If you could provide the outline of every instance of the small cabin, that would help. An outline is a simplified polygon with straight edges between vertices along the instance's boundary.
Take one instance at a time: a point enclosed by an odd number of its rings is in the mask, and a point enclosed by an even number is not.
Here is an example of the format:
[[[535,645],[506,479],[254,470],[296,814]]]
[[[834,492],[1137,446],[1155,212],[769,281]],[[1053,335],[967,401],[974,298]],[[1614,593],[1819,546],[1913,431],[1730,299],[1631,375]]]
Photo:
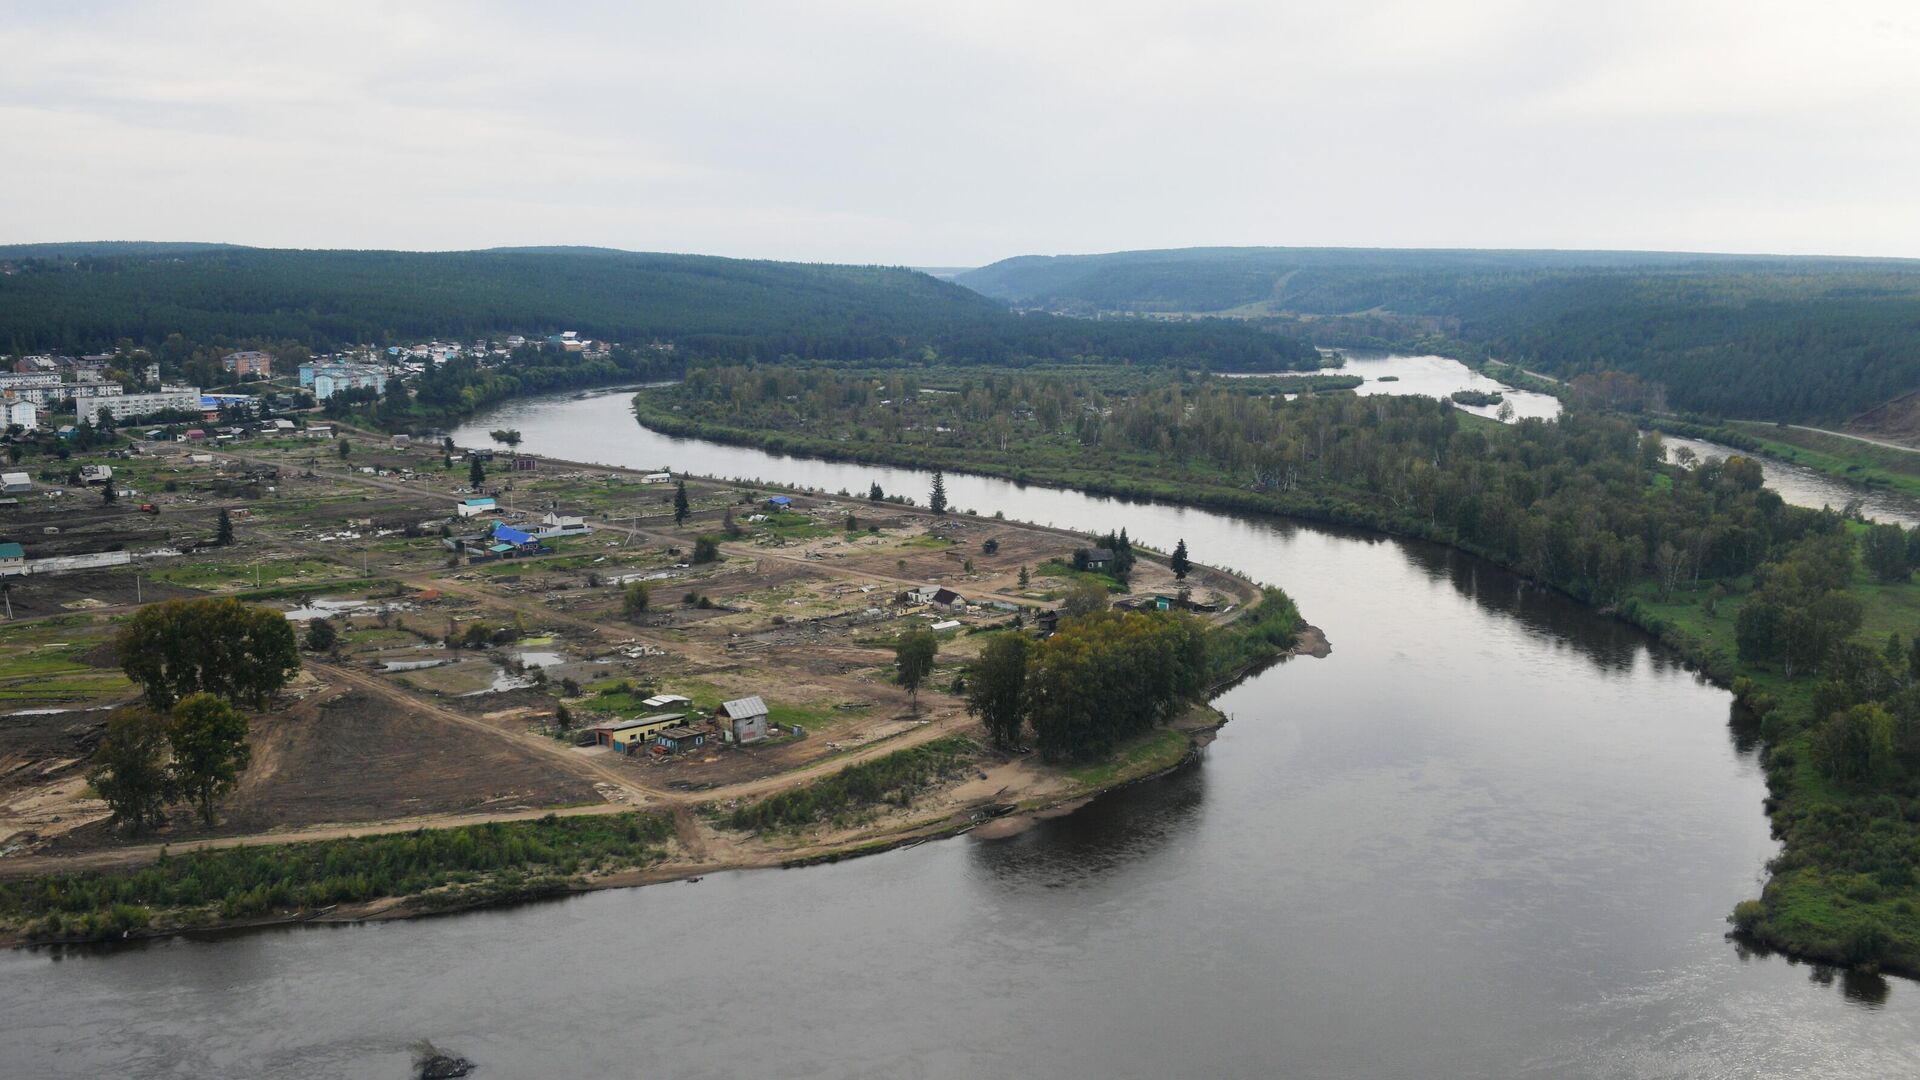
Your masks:
[[[716,712],[716,719],[722,723],[729,741],[742,745],[755,743],[768,737],[768,708],[759,695],[724,702]]]
[[[683,726],[676,726],[663,729],[655,736],[654,745],[663,752],[668,754],[679,753],[704,746],[706,739],[706,733]]]

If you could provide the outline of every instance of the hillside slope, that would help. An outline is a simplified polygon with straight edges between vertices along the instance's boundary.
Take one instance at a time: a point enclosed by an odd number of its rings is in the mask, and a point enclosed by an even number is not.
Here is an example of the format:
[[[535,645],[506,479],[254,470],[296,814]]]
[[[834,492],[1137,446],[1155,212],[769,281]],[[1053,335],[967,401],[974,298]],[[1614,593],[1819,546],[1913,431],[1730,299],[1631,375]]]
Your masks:
[[[928,349],[953,360],[996,363],[1074,358],[1197,362],[1226,371],[1311,366],[1315,358],[1303,344],[1246,325],[1219,321],[1179,326],[1018,315],[970,290],[901,268],[790,263],[587,248],[551,248],[464,252],[312,251],[160,245],[154,250],[88,244],[0,248],[0,347],[12,352],[101,350],[123,340],[152,347],[177,334],[191,343],[297,342],[319,350],[432,337],[461,340],[514,331],[535,335],[570,328],[590,337],[630,342],[667,340],[692,358],[862,360],[920,356]]]
[[[1723,415],[1811,421],[1840,420],[1920,387],[1920,261],[1631,252],[1200,248],[1010,259],[958,276],[959,283],[1018,306],[1090,314],[1105,311],[1222,313],[1284,326],[1326,344],[1423,344],[1513,360],[1566,377],[1603,369],[1624,371],[1664,386],[1674,407]]]

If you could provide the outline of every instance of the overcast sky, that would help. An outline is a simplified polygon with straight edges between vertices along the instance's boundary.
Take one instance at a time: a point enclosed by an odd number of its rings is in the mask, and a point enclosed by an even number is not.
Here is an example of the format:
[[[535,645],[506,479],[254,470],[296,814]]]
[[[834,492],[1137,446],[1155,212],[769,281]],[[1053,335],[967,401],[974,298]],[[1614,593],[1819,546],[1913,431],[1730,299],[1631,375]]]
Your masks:
[[[1920,5],[1903,2],[1723,0],[1447,0],[1141,4],[1012,2],[668,3],[108,3],[0,1],[0,242],[112,239],[216,240],[269,246],[447,248],[560,243],[812,260],[972,266],[1010,255],[1213,244],[1635,248],[1920,256]]]

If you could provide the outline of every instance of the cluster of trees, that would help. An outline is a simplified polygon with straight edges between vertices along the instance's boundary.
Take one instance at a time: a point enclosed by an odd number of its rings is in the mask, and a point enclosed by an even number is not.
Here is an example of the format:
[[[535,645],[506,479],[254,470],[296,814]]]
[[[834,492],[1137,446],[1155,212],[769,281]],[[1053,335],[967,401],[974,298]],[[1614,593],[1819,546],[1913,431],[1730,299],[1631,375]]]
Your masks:
[[[300,658],[293,628],[281,614],[230,598],[167,601],[142,607],[119,631],[114,642],[123,670],[144,690],[145,704],[115,711],[93,760],[90,779],[111,808],[116,821],[136,832],[163,822],[165,805],[178,800],[190,801],[209,825],[218,799],[232,789],[250,759],[246,718],[233,704],[238,700],[259,709],[299,670]]]
[[[118,632],[115,643],[124,672],[142,688],[149,703],[156,709],[170,709],[182,698],[203,692],[263,709],[274,694],[300,669],[300,654],[292,626],[282,614],[231,598],[164,601],[142,607]]]
[[[1014,631],[993,635],[966,674],[966,704],[1000,746],[1018,745],[1029,730],[1038,750],[1051,761],[1089,760],[1106,756],[1117,744],[1169,720],[1204,695],[1208,682],[1207,631],[1200,621],[1180,613],[1102,611],[1064,620],[1055,634],[1040,643]]]
[[[114,711],[87,777],[111,809],[115,821],[136,833],[163,823],[167,804],[182,800],[192,803],[206,824],[213,824],[215,803],[237,784],[238,776],[250,761],[246,717],[226,701],[210,693],[197,693],[180,700],[164,713],[142,705]]]

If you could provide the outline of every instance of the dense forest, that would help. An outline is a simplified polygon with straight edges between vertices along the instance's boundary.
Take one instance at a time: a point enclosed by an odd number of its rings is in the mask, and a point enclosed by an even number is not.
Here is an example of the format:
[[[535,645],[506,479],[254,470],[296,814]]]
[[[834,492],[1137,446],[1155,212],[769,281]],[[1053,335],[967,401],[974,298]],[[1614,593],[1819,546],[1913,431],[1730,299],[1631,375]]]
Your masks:
[[[123,343],[151,348],[212,343],[266,341],[299,344],[319,353],[355,344],[386,344],[434,338],[463,341],[515,332],[534,336],[571,328],[585,337],[637,345],[665,341],[687,360],[867,360],[932,358],[1003,364],[1062,359],[1179,362],[1220,370],[1268,370],[1316,366],[1314,352],[1305,345],[1229,320],[1165,326],[1021,315],[966,289],[902,268],[785,263],[591,249],[533,249],[466,252],[302,251],[172,245],[39,245],[0,249],[0,348],[11,353],[105,351]]]
[[[1631,373],[1663,386],[1673,408],[1721,416],[1836,422],[1920,386],[1920,261],[1616,252],[1424,251],[1256,248],[1215,248],[1011,259],[958,276],[958,282],[1018,306],[1070,312],[1230,313],[1272,330],[1308,336],[1321,345],[1417,346],[1473,357],[1489,356],[1565,376],[1610,369]]]
[[[641,393],[635,408],[649,427],[807,453],[979,471],[1127,496],[1162,498],[1241,511],[1277,511],[1434,539],[1483,556],[1656,632],[1703,669],[1735,687],[1742,719],[1764,739],[1775,821],[1786,841],[1764,895],[1735,912],[1740,928],[1809,956],[1920,972],[1920,674],[1920,588],[1910,582],[1920,562],[1920,533],[1784,504],[1749,457],[1671,463],[1658,436],[1642,436],[1630,419],[1573,404],[1560,419],[1502,425],[1427,398],[1325,394],[1295,399],[1166,374],[1156,386],[1116,393],[1100,377],[993,373],[934,390],[891,372],[857,373],[724,367],[693,372],[682,385]]]

